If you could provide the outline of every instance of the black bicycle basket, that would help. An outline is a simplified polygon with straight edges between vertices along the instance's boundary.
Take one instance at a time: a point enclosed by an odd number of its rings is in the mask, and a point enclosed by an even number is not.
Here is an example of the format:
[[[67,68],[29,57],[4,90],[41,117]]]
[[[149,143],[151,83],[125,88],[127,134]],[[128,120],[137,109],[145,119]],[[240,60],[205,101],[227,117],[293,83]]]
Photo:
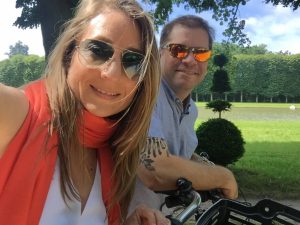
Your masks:
[[[300,211],[297,210],[288,206],[283,205],[279,203],[269,199],[264,199],[257,202],[254,206],[233,200],[224,199],[220,199],[204,212],[200,216],[197,220],[195,224],[198,225],[296,225],[300,225]]]

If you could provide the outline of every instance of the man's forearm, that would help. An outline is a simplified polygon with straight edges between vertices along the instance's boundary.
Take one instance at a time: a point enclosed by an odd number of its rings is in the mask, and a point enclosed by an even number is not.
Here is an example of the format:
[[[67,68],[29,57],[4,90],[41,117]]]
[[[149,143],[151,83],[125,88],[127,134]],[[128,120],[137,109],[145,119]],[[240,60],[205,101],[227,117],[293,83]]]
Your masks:
[[[169,154],[167,146],[163,143],[163,139],[157,139],[155,140],[151,140],[151,144],[147,145],[152,147],[144,151],[141,158],[141,163],[138,170],[138,174],[140,178],[146,186],[153,190],[170,190],[176,188],[176,181],[179,177],[183,177],[191,181],[195,189],[200,190],[207,190],[219,188],[225,191],[229,196],[226,197],[234,198],[237,193],[237,187],[235,179],[232,173],[226,168],[219,166],[214,166],[196,162]]]

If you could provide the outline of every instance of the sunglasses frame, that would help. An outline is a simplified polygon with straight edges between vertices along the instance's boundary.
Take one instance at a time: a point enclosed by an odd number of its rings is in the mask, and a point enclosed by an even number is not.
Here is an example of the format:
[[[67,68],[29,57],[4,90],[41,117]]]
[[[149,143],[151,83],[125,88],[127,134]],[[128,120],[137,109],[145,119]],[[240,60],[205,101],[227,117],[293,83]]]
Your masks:
[[[79,58],[79,61],[87,67],[93,69],[97,69],[112,59],[115,53],[116,49],[119,50],[122,48],[117,48],[112,46],[112,44],[106,42],[101,40],[91,39],[86,39],[78,44],[75,49],[77,49],[79,54],[83,59],[85,63],[83,63]],[[126,75],[130,80],[133,80],[137,76],[137,80],[141,80],[141,74],[143,74],[141,70],[142,66],[145,56],[141,53],[127,49],[123,49],[121,53],[121,62],[122,68]],[[97,65],[91,64],[89,63],[87,58],[90,57],[84,52],[88,52],[91,56],[99,56],[87,46],[91,43],[97,45],[98,42],[99,48],[105,46],[107,49],[105,50],[111,50],[112,55],[102,59],[99,57],[99,61],[103,61],[102,63]],[[124,55],[128,53],[131,53],[140,56],[141,58],[140,62],[136,65],[134,66],[138,66],[138,69],[136,69],[136,73],[134,74],[129,73],[128,70],[129,67],[127,67],[123,64],[127,61],[122,60],[124,59]],[[136,62],[134,61],[133,61],[129,63]],[[100,44],[103,45],[103,46],[100,46]]]
[[[169,52],[171,56],[180,60],[182,60],[188,57],[189,53],[192,52],[193,54],[194,59],[198,62],[206,62],[211,58],[212,52],[210,49],[208,49],[201,47],[189,47],[185,45],[182,44],[170,43],[163,46],[162,49],[168,49]],[[176,46],[174,45],[179,46],[184,50],[185,50],[186,55],[183,57],[178,57],[178,53],[177,55],[172,54],[172,50],[171,50],[173,46]],[[196,56],[196,54],[209,54],[209,56],[207,59],[203,60],[198,60]]]

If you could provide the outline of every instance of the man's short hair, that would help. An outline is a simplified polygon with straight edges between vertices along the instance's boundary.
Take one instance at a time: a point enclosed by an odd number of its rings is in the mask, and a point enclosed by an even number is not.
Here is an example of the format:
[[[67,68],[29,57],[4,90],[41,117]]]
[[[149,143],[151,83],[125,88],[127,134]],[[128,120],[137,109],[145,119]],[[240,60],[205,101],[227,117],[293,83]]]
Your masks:
[[[173,29],[176,25],[180,25],[189,28],[198,28],[202,29],[207,32],[209,39],[209,49],[212,49],[212,47],[214,36],[214,29],[209,25],[207,21],[200,17],[193,15],[186,15],[177,18],[171,21],[164,26],[161,33],[160,42],[160,46],[161,46],[165,45],[168,40],[170,34]]]

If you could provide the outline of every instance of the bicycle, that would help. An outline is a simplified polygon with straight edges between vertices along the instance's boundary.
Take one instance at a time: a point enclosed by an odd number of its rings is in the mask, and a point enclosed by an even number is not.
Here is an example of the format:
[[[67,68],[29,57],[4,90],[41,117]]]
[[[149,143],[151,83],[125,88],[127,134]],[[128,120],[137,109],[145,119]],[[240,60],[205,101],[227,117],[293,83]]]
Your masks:
[[[194,216],[196,221],[188,224],[193,225],[243,225],[241,224],[250,225],[270,225],[274,224],[279,225],[293,225],[297,224],[300,225],[300,211],[272,200],[270,199],[263,199],[259,201],[253,206],[250,203],[227,199],[219,197],[215,192],[201,192],[195,191],[192,187],[192,183],[184,178],[177,179],[177,185],[178,189],[174,191],[159,192],[167,195],[165,202],[166,207],[171,208],[177,206],[182,206],[183,210],[179,213],[172,212],[174,213],[167,216],[171,221],[171,225],[183,225]],[[208,200],[212,200],[212,205],[207,209],[202,209],[200,204]]]

